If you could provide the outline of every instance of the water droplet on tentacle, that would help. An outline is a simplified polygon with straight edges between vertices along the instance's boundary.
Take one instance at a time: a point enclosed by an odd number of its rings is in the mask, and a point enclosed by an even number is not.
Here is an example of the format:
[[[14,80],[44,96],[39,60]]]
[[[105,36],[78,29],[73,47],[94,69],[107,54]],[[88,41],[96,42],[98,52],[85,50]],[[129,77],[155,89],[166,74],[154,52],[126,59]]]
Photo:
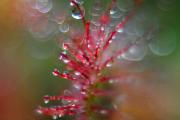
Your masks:
[[[107,64],[106,63],[106,67],[112,67],[112,63],[111,62]]]
[[[50,11],[52,9],[53,5],[52,0],[37,0],[37,1],[36,5],[37,3],[36,7],[38,11],[42,13],[46,13]]]
[[[44,103],[47,104],[48,104],[50,100],[49,101],[50,97],[47,95],[45,96],[44,97]]]
[[[71,16],[75,19],[82,19],[83,18],[85,14],[85,10],[83,6],[80,6],[80,8],[82,12],[80,12],[80,10],[75,6],[71,6],[73,7],[72,10]]]
[[[59,58],[59,60],[61,60],[66,64],[70,62],[70,60],[66,57],[64,53],[62,53]]]
[[[73,104],[73,101],[75,100],[69,99],[62,99],[62,103],[65,105],[69,104]],[[64,90],[64,96],[72,96],[72,92],[68,90]]]
[[[38,109],[34,110],[39,114],[43,114],[43,111],[41,110],[41,106],[39,106]]]
[[[100,110],[100,112],[103,116],[104,115],[108,114],[108,111],[106,110]]]
[[[54,120],[55,120],[59,117],[57,115],[53,115],[52,118]]]
[[[67,96],[71,96],[72,94],[72,92],[66,89],[65,91],[64,89],[64,95]]]
[[[69,31],[69,24],[64,22],[65,23],[60,24],[59,27],[60,32],[65,33]]]
[[[155,55],[164,56],[168,55],[172,53],[176,47],[176,34],[174,30],[170,27],[166,26],[162,26],[160,29],[160,32],[158,33],[157,34],[152,40],[149,44],[149,47],[153,54],[154,53]]]
[[[110,9],[110,15],[116,14],[119,10],[117,6],[114,6],[114,7]]]
[[[64,116],[64,113],[63,112],[59,114],[58,117],[60,118]]]
[[[40,17],[36,17],[36,19],[33,19],[28,25],[29,32],[33,35],[34,38],[38,38],[37,40],[45,41],[46,39],[43,38],[49,38],[54,34],[57,29],[57,28],[56,24],[50,21],[44,16],[38,16]]]
[[[77,76],[80,76],[82,74],[80,72],[76,71],[73,73]]]
[[[122,58],[129,61],[139,61],[143,59],[147,52],[147,45],[143,43],[139,43],[132,45],[128,50],[127,52],[126,50],[126,52],[122,54]]]

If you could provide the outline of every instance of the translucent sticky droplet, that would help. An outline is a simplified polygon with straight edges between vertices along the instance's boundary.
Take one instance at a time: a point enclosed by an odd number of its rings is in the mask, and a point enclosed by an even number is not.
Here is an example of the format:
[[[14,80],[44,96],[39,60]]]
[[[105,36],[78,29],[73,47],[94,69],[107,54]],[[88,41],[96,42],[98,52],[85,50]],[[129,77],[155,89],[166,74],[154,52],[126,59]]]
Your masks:
[[[81,74],[80,72],[76,71],[73,73],[78,76],[82,75]]]
[[[42,110],[38,109],[35,111],[39,114],[43,114]]]
[[[52,118],[54,120],[55,120],[59,117],[57,115],[53,115]]]
[[[45,96],[44,97],[44,103],[47,104],[49,103],[49,96],[47,95]]]
[[[69,90],[64,90],[64,95],[71,96],[72,94],[73,93]]]
[[[72,96],[72,92],[68,90],[64,90],[64,96]],[[73,102],[72,100],[66,100],[62,99],[62,103],[65,105],[69,104]]]
[[[150,49],[155,55],[164,56],[171,54],[175,49],[176,47],[176,34],[174,30],[170,27],[166,26],[162,26],[159,31],[160,31],[149,44],[149,47]]]
[[[108,111],[106,110],[101,110],[100,113],[104,115],[108,113]]]
[[[57,69],[53,69],[55,70],[51,73],[55,76],[56,76],[60,75],[58,74],[59,70]]]
[[[112,104],[113,108],[116,110],[118,110],[118,105],[116,104]]]
[[[107,64],[106,63],[106,67],[112,67],[112,63],[111,62]]]
[[[67,64],[67,63],[71,62],[67,59],[63,59],[63,62]]]
[[[116,7],[115,7],[110,10],[110,14],[115,14],[116,13],[118,8]]]
[[[64,22],[65,23],[60,24],[59,27],[60,32],[64,33],[68,32],[70,28],[69,29],[69,24]]]
[[[110,16],[111,18],[115,18],[119,20],[117,21],[120,22],[120,17],[121,19],[124,15],[124,14],[119,8],[115,7],[111,9],[110,12]]]
[[[115,83],[115,82],[112,78],[111,80],[107,81],[111,84]]]
[[[54,18],[54,21],[58,24],[63,24],[64,20],[65,22],[65,17],[63,16],[56,16],[56,18]]]
[[[52,8],[53,7],[52,0],[37,0],[37,5],[36,6],[38,11],[42,13],[46,13],[50,11]]]
[[[117,30],[117,32],[122,33],[124,31],[123,28],[121,28]]]
[[[81,85],[77,83],[74,83],[73,86],[75,89],[80,90],[81,89]]]
[[[82,12],[81,14],[80,10],[75,6],[74,5],[72,11],[71,16],[75,19],[82,19],[84,17],[85,13],[85,9],[81,6],[80,8]]]
[[[48,13],[48,19],[49,19],[57,23],[58,24],[62,24],[65,20],[66,18],[69,14],[69,8],[70,10],[69,2],[62,0],[52,0],[53,2],[53,6],[52,10]]]
[[[63,117],[64,113],[63,115],[62,113],[58,115],[59,118]]]
[[[57,28],[56,24],[50,21],[44,16],[41,17],[39,17],[34,20],[31,21],[31,23],[29,23],[28,28],[30,33],[31,33],[34,38],[38,38],[37,40],[45,41],[46,39],[43,38],[49,38],[54,34],[57,29]]]
[[[121,55],[123,59],[130,61],[138,61],[142,60],[145,56],[147,52],[147,45],[143,43],[138,43],[133,45],[128,49],[129,50]]]

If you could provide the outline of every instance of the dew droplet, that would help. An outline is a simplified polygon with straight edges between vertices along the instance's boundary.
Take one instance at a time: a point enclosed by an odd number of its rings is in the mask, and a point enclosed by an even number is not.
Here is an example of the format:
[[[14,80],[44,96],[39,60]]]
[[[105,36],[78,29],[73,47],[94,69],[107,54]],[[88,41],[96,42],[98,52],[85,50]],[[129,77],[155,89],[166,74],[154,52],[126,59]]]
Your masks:
[[[122,18],[123,18],[124,14],[119,8],[116,7],[110,10],[110,17],[114,19],[118,20],[118,24]]]
[[[47,104],[49,103],[49,96],[47,95],[45,96],[44,97],[44,103]]]
[[[85,13],[85,9],[81,6],[80,8],[82,12],[81,14],[80,10],[75,6],[73,6],[71,16],[75,19],[82,19],[84,17]]]
[[[108,113],[108,111],[106,110],[101,110],[100,113],[104,115]]]
[[[62,49],[63,48],[65,50],[67,50],[68,49],[67,44],[63,43]]]
[[[72,92],[68,90],[64,90],[64,96],[72,96]],[[62,103],[65,105],[66,105],[73,102],[72,100],[67,100],[69,99],[66,100],[62,99]]]
[[[67,59],[63,59],[63,62],[67,64],[67,63],[71,62]]]
[[[64,116],[63,115],[65,114],[61,113],[57,116],[60,118]]]
[[[117,32],[122,33],[124,31],[123,28],[119,28],[117,31]]]
[[[36,7],[37,5],[37,10],[42,13],[46,13],[50,11],[52,9],[53,5],[52,0],[37,0],[37,4]]]
[[[139,61],[143,59],[147,52],[147,48],[146,44],[142,43],[138,43],[133,45],[128,49],[128,51],[122,54],[122,58],[129,61]]]
[[[65,20],[65,17],[63,16],[57,16],[55,20],[54,21],[58,24],[63,24]]]
[[[65,91],[64,89],[64,95],[69,96],[73,95],[72,94],[72,92],[71,91],[66,89]]]
[[[55,68],[53,72],[51,73],[55,76],[58,76],[59,74],[59,70]]]
[[[78,76],[82,75],[81,74],[80,72],[76,71],[73,73]]]
[[[53,115],[52,118],[54,120],[55,120],[59,117],[57,115]]]
[[[66,64],[70,62],[70,60],[63,56],[65,55],[63,52],[63,55],[60,55],[59,60],[61,60]]]
[[[176,47],[176,34],[174,30],[170,27],[166,26],[162,26],[160,29],[160,31],[152,40],[149,44],[149,47],[150,49],[155,55],[164,56],[171,54],[175,49]]]
[[[65,20],[66,18],[69,14],[69,8],[70,10],[69,2],[62,0],[52,0],[53,2],[53,6],[52,10],[48,13],[48,18],[53,21],[57,23],[58,24],[62,24]]]
[[[115,82],[112,78],[111,80],[107,81],[111,84],[115,83]]]
[[[64,33],[68,32],[70,28],[69,29],[69,24],[64,22],[65,23],[60,24],[59,27],[60,32]]]
[[[74,83],[73,86],[75,89],[80,90],[81,89],[81,85],[77,83]]]
[[[117,13],[118,11],[118,9],[115,5],[110,11],[110,13],[111,15]]]
[[[42,110],[38,109],[35,111],[39,114],[43,114]]]
[[[106,63],[106,67],[112,67],[112,63],[111,62],[107,64]]]
[[[57,29],[57,27],[55,23],[50,21],[44,16],[39,16],[41,17],[37,17],[37,18],[32,20],[28,25],[29,32],[31,33],[34,38],[37,38],[37,40],[45,41],[46,39],[43,38],[49,38],[54,34]]]
[[[118,110],[118,105],[116,104],[112,104],[113,108],[116,110]]]

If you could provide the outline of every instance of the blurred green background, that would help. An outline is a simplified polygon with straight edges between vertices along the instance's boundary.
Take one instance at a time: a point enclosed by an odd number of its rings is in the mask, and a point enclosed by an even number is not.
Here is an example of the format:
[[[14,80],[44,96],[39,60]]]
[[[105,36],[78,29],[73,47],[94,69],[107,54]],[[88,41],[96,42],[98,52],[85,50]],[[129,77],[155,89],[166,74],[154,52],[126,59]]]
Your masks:
[[[47,94],[55,95],[56,94],[60,94],[63,90],[68,88],[68,81],[59,79],[55,77],[53,77],[51,73],[54,67],[61,67],[60,63],[58,59],[58,53],[60,49],[56,43],[57,42],[50,42],[44,45],[42,49],[39,47],[41,52],[36,54],[38,55],[40,54],[44,55],[45,59],[37,59],[33,57],[29,54],[29,49],[36,53],[37,51],[33,49],[34,44],[30,47],[28,47],[29,43],[34,39],[27,31],[23,24],[22,20],[23,14],[18,10],[21,10],[20,6],[17,7],[17,5],[20,0],[1,0],[0,3],[0,107],[0,120],[39,120],[44,118],[38,116],[34,111],[37,106],[43,103],[42,97]],[[160,21],[164,24],[168,24],[174,28],[177,34],[177,47],[175,51],[171,55],[163,57],[159,57],[152,61],[155,64],[159,64],[165,68],[171,76],[167,83],[166,88],[164,88],[164,92],[168,92],[167,94],[171,99],[169,104],[168,102],[167,108],[172,118],[171,120],[179,120],[180,118],[180,78],[180,33],[180,7],[179,0],[177,0],[175,8],[172,11],[159,13],[161,17]],[[88,7],[88,1],[84,4]],[[154,1],[149,0],[150,3]],[[57,39],[56,37],[51,39]],[[48,50],[45,52],[43,51]]]

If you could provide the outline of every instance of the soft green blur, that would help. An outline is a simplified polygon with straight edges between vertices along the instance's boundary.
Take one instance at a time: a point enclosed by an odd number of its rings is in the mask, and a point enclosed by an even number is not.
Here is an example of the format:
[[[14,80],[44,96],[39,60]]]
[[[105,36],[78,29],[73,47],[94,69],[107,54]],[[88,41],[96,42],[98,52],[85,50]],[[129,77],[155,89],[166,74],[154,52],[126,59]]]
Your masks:
[[[58,59],[58,54],[60,50],[56,42],[49,42],[53,47],[53,51],[51,57],[44,59],[36,59],[31,56],[28,51],[28,42],[33,41],[33,37],[29,34],[24,26],[21,21],[23,16],[17,8],[17,4],[21,0],[1,0],[0,3],[0,67],[0,107],[1,105],[0,114],[0,120],[34,120],[39,119],[37,120],[46,119],[41,116],[36,115],[34,111],[37,106],[43,104],[42,97],[47,94],[54,95],[61,94],[63,90],[68,88],[68,81],[53,77],[51,73],[54,68],[57,67],[61,69],[63,68]],[[170,114],[172,116],[172,120],[180,120],[180,97],[179,93],[180,89],[180,73],[179,75],[180,67],[180,17],[179,10],[180,12],[179,0],[177,0],[177,4],[173,11],[161,13],[162,12],[157,11],[161,18],[160,20],[162,24],[167,24],[173,27],[177,34],[177,46],[175,51],[170,56],[160,57],[152,61],[155,64],[165,67],[161,70],[169,71],[168,72],[171,77],[167,81],[165,91],[168,91],[167,95],[171,97],[167,106]],[[88,8],[91,3],[87,3],[91,0],[86,0],[85,7]],[[150,3],[154,1],[149,0]],[[108,0],[105,0],[107,4]],[[56,37],[51,39],[57,39]]]

